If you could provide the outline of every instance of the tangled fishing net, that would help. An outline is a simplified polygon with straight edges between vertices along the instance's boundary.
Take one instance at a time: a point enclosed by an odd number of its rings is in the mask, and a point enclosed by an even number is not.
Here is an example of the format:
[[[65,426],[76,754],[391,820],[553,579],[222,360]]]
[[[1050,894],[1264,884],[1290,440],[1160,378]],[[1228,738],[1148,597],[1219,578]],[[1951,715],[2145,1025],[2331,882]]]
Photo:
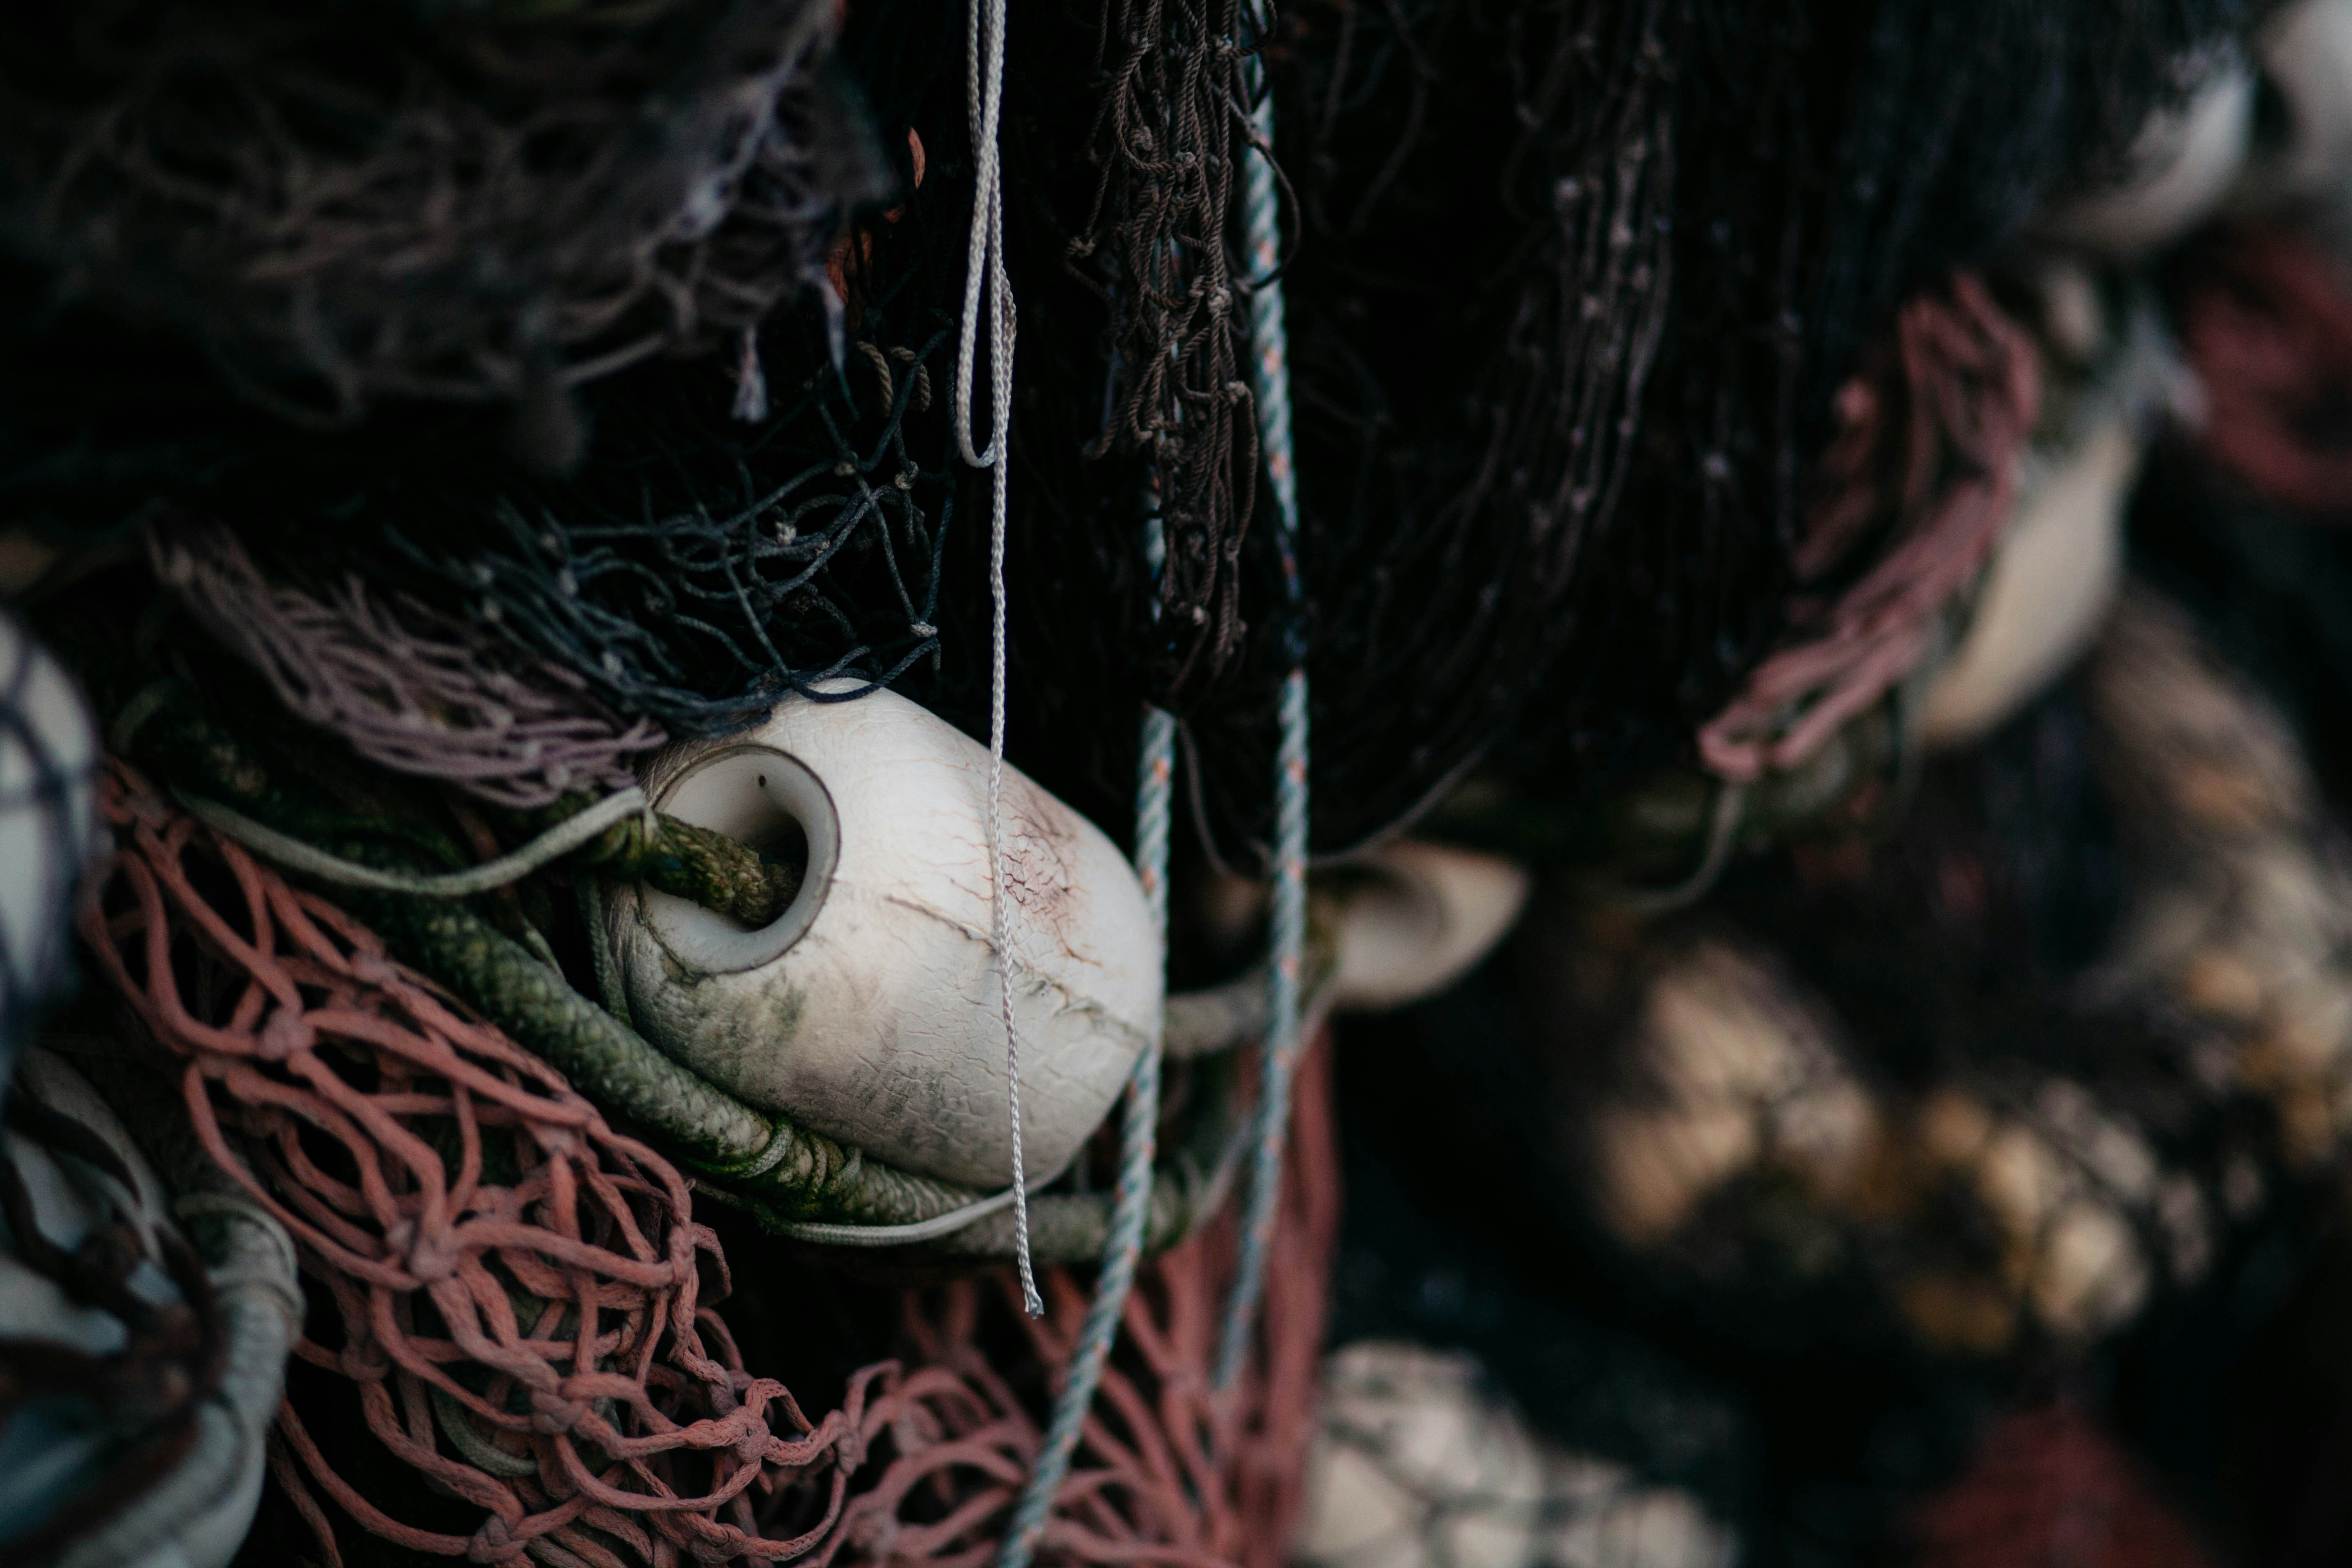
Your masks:
[[[1240,0],[1138,0],[1106,16],[1099,73],[1108,76],[1088,153],[1102,173],[1092,213],[1068,247],[1074,264],[1096,258],[1108,279],[1099,288],[1111,308],[1112,416],[1100,440],[1148,456],[1167,555],[1160,577],[1158,620],[1171,646],[1155,651],[1151,680],[1156,700],[1180,710],[1221,675],[1241,642],[1239,552],[1252,517],[1259,461],[1254,404],[1238,370],[1247,315],[1227,227],[1234,203],[1238,158],[1249,142]]]
[[[387,397],[522,404],[538,455],[559,467],[579,455],[566,391],[666,351],[737,342],[782,300],[826,287],[823,268],[847,204],[878,193],[875,159],[823,65],[835,21],[828,6],[710,0],[541,8],[529,16],[383,5],[322,14],[303,5],[119,0],[98,7],[29,6],[10,18],[0,55],[0,237],[63,294],[196,340],[229,383],[266,407],[305,423],[347,424]]]
[[[781,1383],[748,1372],[715,1302],[726,1294],[727,1268],[680,1173],[493,1026],[467,1018],[334,906],[288,883],[118,768],[104,784],[104,811],[123,851],[83,921],[100,967],[180,1067],[186,1110],[210,1158],[295,1237],[335,1343],[306,1337],[296,1352],[358,1404],[358,1423],[287,1406],[272,1470],[331,1563],[342,1560],[320,1491],[361,1529],[409,1550],[478,1562],[984,1561],[1025,1480],[1041,1431],[1030,1403],[1076,1339],[1085,1294],[1066,1275],[1048,1276],[1048,1318],[1026,1326],[1026,1352],[1008,1363],[992,1285],[975,1280],[905,1297],[908,1363],[875,1363],[850,1377],[842,1406],[811,1422]],[[1155,1262],[1126,1309],[1125,1334],[1046,1539],[1047,1550],[1082,1561],[1276,1564],[1292,1511],[1322,1316],[1320,1277],[1336,1222],[1327,1087],[1300,1094],[1287,1195],[1255,1362],[1235,1390],[1216,1394],[1205,1376],[1234,1262],[1231,1226],[1195,1237]],[[416,1515],[398,1517],[379,1500],[409,1497]]]
[[[652,366],[582,399],[598,431],[596,458],[569,479],[546,479],[505,467],[429,483],[386,474],[354,503],[361,531],[344,554],[352,564],[534,665],[565,673],[593,703],[685,737],[739,728],[792,692],[849,675],[858,692],[895,682],[938,656],[950,607],[942,602],[958,486],[948,428],[957,254],[970,178],[913,165],[921,181],[903,205],[872,221],[835,257],[845,301],[838,323],[807,309],[774,324],[761,341],[769,364],[800,373],[769,382],[774,406],[764,420],[745,424],[728,412],[740,387],[700,366]],[[215,513],[261,526],[276,555],[301,558],[264,498],[243,492]]]
[[[1337,850],[1413,811],[1480,763],[1577,797],[1691,754],[1694,738],[1784,637],[1812,493],[1806,468],[1836,437],[1838,396],[1907,306],[1995,255],[2041,204],[2116,171],[2150,109],[2181,101],[2262,5],[2005,3],[1961,16],[1930,4],[1884,4],[1862,22],[1800,0],[1758,7],[1685,0],[1489,10],[1435,0],[1367,6],[1309,3],[1285,8],[1269,58],[1284,168],[1297,187],[1302,236],[1288,274],[1316,715],[1317,846]],[[1277,628],[1260,612],[1227,695],[1192,716],[1203,770],[1202,807],[1230,854],[1266,830],[1262,777],[1283,661]],[[1041,541],[1071,512],[1060,478],[1034,526]],[[1273,591],[1270,562],[1244,548],[1244,595]],[[1134,593],[1141,574],[1104,570],[1105,594]]]
[[[546,805],[574,791],[609,792],[635,784],[629,760],[655,750],[666,737],[647,720],[625,723],[583,693],[581,680],[565,667],[508,657],[468,626],[418,605],[385,605],[353,574],[323,599],[268,578],[236,535],[224,527],[194,524],[150,532],[150,554],[156,578],[184,603],[204,627],[262,675],[287,712],[347,740],[361,758],[400,773],[449,780],[487,800],[520,809]]]
[[[1799,765],[1836,729],[1910,674],[1928,650],[1937,612],[1979,574],[2014,509],[2020,456],[2039,413],[2039,378],[2034,345],[1994,304],[1979,279],[1964,275],[1955,281],[1949,300],[1928,296],[1907,303],[1898,319],[1890,369],[1850,382],[1839,398],[1840,430],[1816,468],[1825,500],[1811,512],[1793,563],[1799,583],[1818,583],[1874,535],[1884,538],[1867,571],[1825,603],[1801,597],[1788,612],[1798,646],[1775,653],[1749,674],[1738,699],[1698,732],[1700,759],[1727,779],[1750,782],[1766,768]]]
[[[2175,290],[2181,338],[2205,393],[2200,444],[2210,458],[2272,503],[2302,511],[2335,514],[2352,508],[2352,440],[2345,428],[2352,412],[2352,281],[2342,261],[2314,238],[2274,226],[2249,226],[2208,237],[2177,264]]]

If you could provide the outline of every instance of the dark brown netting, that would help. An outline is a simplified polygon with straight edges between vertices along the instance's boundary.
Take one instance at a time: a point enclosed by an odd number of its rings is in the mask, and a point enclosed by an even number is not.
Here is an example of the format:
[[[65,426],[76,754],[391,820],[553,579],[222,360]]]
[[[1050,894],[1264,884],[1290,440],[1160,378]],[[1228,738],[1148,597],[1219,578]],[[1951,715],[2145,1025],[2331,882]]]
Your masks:
[[[329,1453],[317,1400],[284,1409],[273,1471],[330,1562],[342,1561],[320,1492],[362,1529],[409,1551],[482,1562],[581,1563],[869,1560],[976,1563],[991,1554],[1040,1440],[1039,1386],[1076,1335],[1086,1294],[1065,1272],[1047,1276],[1048,1315],[1007,1360],[1001,1305],[981,1280],[906,1297],[908,1358],[856,1372],[841,1406],[812,1423],[782,1384],[747,1372],[719,1312],[727,1268],[681,1174],[494,1026],[467,1018],[353,921],[194,822],[135,774],[119,767],[104,783],[101,805],[121,850],[82,921],[98,965],[159,1042],[183,1060],[185,1103],[211,1157],[295,1235],[313,1291],[312,1325],[333,1324],[334,1344],[305,1339],[297,1354],[355,1398],[365,1431],[402,1475]],[[1123,1339],[1044,1546],[1066,1561],[1276,1564],[1294,1507],[1337,1210],[1327,1070],[1318,1061],[1299,1094],[1284,1217],[1254,1366],[1226,1396],[1211,1393],[1207,1374],[1234,1250],[1230,1219],[1151,1263],[1128,1305]],[[434,1523],[413,1522],[377,1500],[436,1490]]]
[[[94,5],[16,7],[0,31],[0,241],[72,296],[198,339],[231,380],[266,405],[308,422],[348,423],[383,396],[536,402],[563,426],[563,390],[667,349],[730,341],[797,290],[824,288],[824,264],[848,203],[878,193],[877,166],[846,103],[823,73],[837,13],[814,0],[674,0],[639,7],[584,6],[524,22],[456,16],[422,20],[404,6],[108,0]],[[546,456],[568,458],[578,433],[555,429]]]
[[[1234,278],[1235,240],[1226,231],[1237,191],[1238,161],[1250,144],[1238,0],[1126,0],[1107,10],[1098,72],[1106,77],[1088,153],[1102,175],[1087,224],[1068,249],[1109,305],[1113,406],[1099,441],[1149,458],[1166,542],[1150,675],[1155,700],[1178,710],[1217,679],[1241,643],[1240,553],[1254,508],[1258,458],[1254,402],[1240,372],[1246,300]]]

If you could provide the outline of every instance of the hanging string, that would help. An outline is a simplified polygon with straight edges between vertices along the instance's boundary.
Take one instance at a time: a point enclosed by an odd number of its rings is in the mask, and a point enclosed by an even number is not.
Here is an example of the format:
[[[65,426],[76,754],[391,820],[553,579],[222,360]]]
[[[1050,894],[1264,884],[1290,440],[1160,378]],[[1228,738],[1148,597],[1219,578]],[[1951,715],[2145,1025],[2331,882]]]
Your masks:
[[[1273,107],[1261,58],[1247,61],[1254,149],[1245,183],[1246,236],[1256,281],[1251,292],[1252,374],[1262,447],[1276,508],[1276,538],[1284,574],[1286,652],[1293,662],[1280,698],[1268,1011],[1250,1198],[1242,1243],[1239,1274],[1224,1322],[1214,1386],[1231,1387],[1244,1363],[1278,1204],[1285,1139],[1300,1034],[1300,980],[1306,921],[1308,724],[1301,582],[1297,559],[1298,510],[1293,458],[1286,335],[1280,268],[1279,212],[1273,155]],[[1259,17],[1258,37],[1266,37],[1268,18]]]
[[[1159,1112],[1162,1042],[1157,1031],[1134,1068],[1129,1087],[1112,1216],[1095,1297],[1071,1355],[1039,1458],[1006,1537],[997,1568],[1027,1568],[1067,1470],[1118,1328],[1139,1258],[1149,1215]],[[1167,872],[1171,819],[1175,720],[1167,710],[1148,704],[1144,711],[1136,807],[1135,863],[1154,927],[1165,946],[1168,918]],[[1156,576],[1165,559],[1165,538],[1156,504],[1147,524],[1147,555]]]
[[[1000,139],[1006,16],[1005,0],[972,0],[969,14],[967,89],[976,177],[953,403],[959,452],[967,465],[992,469],[991,596],[992,608],[991,759],[988,790],[988,851],[992,870],[992,944],[997,958],[1000,1011],[1006,1040],[1015,1243],[1025,1311],[1033,1318],[1043,1315],[1031,1254],[1023,1130],[1019,1037],[1013,1012],[1009,871],[1003,853],[1003,784],[1006,714],[1007,617],[1004,565],[1007,522],[1008,437],[1015,329],[1013,300],[1003,259]],[[984,452],[975,449],[971,428],[971,383],[983,283],[992,326],[990,444]]]

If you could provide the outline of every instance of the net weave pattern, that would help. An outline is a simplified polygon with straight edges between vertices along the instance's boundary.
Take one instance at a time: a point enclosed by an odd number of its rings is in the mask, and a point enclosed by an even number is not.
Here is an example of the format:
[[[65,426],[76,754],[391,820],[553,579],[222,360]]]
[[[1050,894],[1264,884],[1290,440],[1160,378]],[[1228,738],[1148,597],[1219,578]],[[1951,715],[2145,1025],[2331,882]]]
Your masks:
[[[184,1067],[182,1089],[208,1154],[294,1235],[315,1292],[311,1322],[339,1324],[340,1346],[305,1339],[296,1353],[352,1386],[369,1433],[402,1465],[483,1513],[470,1535],[404,1523],[370,1499],[365,1473],[340,1471],[293,1404],[282,1410],[272,1472],[333,1563],[342,1561],[314,1486],[363,1530],[410,1551],[481,1563],[594,1564],[809,1561],[978,1563],[990,1556],[1041,1441],[1035,1411],[1021,1394],[1065,1359],[1085,1313],[1085,1291],[1066,1273],[1046,1276],[1047,1318],[1026,1328],[1027,1361],[992,1363],[981,1336],[1019,1318],[979,1279],[905,1295],[906,1361],[877,1363],[851,1375],[841,1406],[811,1422],[782,1383],[750,1373],[712,1300],[724,1294],[726,1265],[679,1173],[495,1027],[462,1015],[357,923],[205,829],[118,763],[101,785],[101,810],[121,849],[82,917],[98,967]],[[1328,1086],[1317,1064],[1297,1113],[1297,1147],[1256,1356],[1239,1387],[1213,1398],[1207,1367],[1235,1249],[1232,1225],[1215,1226],[1148,1266],[1042,1548],[1058,1561],[1276,1566],[1296,1502],[1337,1209]]]
[[[456,619],[415,603],[386,604],[354,573],[322,597],[269,577],[229,528],[190,523],[149,532],[149,552],[156,574],[215,636],[257,670],[289,712],[344,738],[360,756],[396,772],[451,781],[485,800],[522,810],[544,806],[576,790],[607,794],[635,783],[629,760],[662,745],[666,734],[649,720],[623,720],[587,694],[580,679],[562,667],[485,644]]]
[[[11,141],[0,165],[0,221],[9,247],[114,310],[182,329],[201,342],[231,382],[264,405],[305,423],[350,423],[384,397],[540,402],[666,350],[712,345],[755,325],[779,302],[823,282],[822,265],[845,203],[876,193],[874,173],[823,72],[835,14],[821,5],[677,3],[541,19],[531,26],[446,16],[425,24],[385,5],[327,18],[310,6],[110,0],[77,19],[14,18],[0,77],[0,116]]]

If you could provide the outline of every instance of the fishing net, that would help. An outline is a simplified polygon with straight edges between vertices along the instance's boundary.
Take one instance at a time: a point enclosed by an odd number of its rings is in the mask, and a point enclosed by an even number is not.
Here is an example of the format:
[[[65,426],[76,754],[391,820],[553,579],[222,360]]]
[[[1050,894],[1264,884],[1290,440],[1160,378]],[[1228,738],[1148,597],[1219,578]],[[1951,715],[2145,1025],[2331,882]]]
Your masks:
[[[1012,527],[1013,758],[1095,820],[1124,819],[1134,727],[1103,721],[1155,692],[1185,704],[1191,793],[1217,854],[1246,864],[1267,829],[1275,695],[1300,634],[1313,665],[1318,848],[1339,849],[1411,816],[1479,761],[1572,795],[1680,758],[1787,626],[1812,489],[1805,462],[1837,433],[1836,395],[1906,301],[1944,295],[1950,269],[1996,245],[2042,195],[2115,163],[2147,109],[2194,88],[2200,45],[2249,23],[2244,5],[2007,5],[1964,27],[1922,5],[1884,5],[1865,28],[1795,0],[1763,11],[1684,0],[1495,14],[1432,0],[1366,8],[1307,3],[1282,15],[1263,48],[1295,203],[1290,272],[1307,593],[1303,625],[1288,626],[1271,541],[1249,529],[1248,411],[1232,398],[1231,175],[1249,153],[1233,92],[1238,16],[1213,6],[1039,17],[1014,37],[1007,83],[1008,255],[1025,281]],[[133,423],[183,433],[133,451],[77,413],[84,365],[129,354],[107,396],[136,401],[163,370],[155,351],[66,321],[23,380],[28,413],[0,490],[58,514],[127,516],[157,496],[235,527],[270,574],[331,584],[347,567],[571,671],[596,701],[680,737],[728,729],[828,675],[895,685],[969,728],[985,713],[985,538],[960,529],[943,396],[971,187],[955,9],[940,0],[853,6],[838,46],[901,204],[800,253],[810,289],[712,359],[617,368],[569,398],[590,457],[560,481],[414,409],[368,426],[375,439],[296,446],[187,406]],[[592,12],[543,23],[435,22],[525,40],[573,38]],[[1171,565],[1155,573],[1143,542],[1156,471]],[[681,4],[600,37],[683,28],[705,12]],[[780,134],[809,160],[833,143],[813,121]]]
[[[2205,394],[2200,444],[2208,458],[2272,504],[2302,511],[2336,515],[2352,507],[2352,453],[2345,425],[2352,408],[2352,282],[2342,261],[2314,238],[2274,226],[2247,226],[2208,237],[2175,263],[2173,291],[2180,337]]]
[[[1899,821],[1829,825],[1737,871],[1696,910],[1654,922],[1565,895],[1538,901],[1483,1000],[1419,1014],[1381,1070],[1410,1084],[1411,1126],[1469,1170],[1444,1179],[1455,1202],[1505,1188],[1522,1194],[1493,1223],[1559,1240],[1617,1310],[1759,1364],[1874,1364],[1898,1375],[2002,1379],[2036,1362],[2077,1363],[2168,1303],[2220,1288],[2269,1226],[2309,1205],[2343,1154],[2352,1042],[2340,949],[2352,889],[2303,750],[2277,709],[2223,663],[2180,613],[2141,591],[2127,595],[2076,687],[2040,704],[1981,753],[1929,767]]]
[[[1027,1325],[996,1282],[967,1281],[905,1298],[907,1360],[857,1370],[840,1406],[812,1423],[781,1383],[748,1373],[719,1312],[728,1271],[679,1173],[495,1028],[462,1016],[346,915],[286,882],[119,769],[105,783],[104,811],[123,852],[82,923],[101,968],[151,1034],[179,1059],[187,1110],[211,1159],[295,1236],[316,1295],[299,1359],[328,1375],[331,1401],[295,1399],[281,1415],[273,1474],[331,1563],[342,1560],[320,1492],[363,1531],[413,1552],[484,1562],[943,1560],[976,1563],[990,1555],[1041,1440],[1035,1411],[1084,1315],[1085,1292],[1065,1274],[1047,1276],[1048,1318]],[[1287,1531],[1322,1321],[1321,1277],[1337,1222],[1327,1086],[1318,1063],[1299,1097],[1284,1215],[1254,1364],[1235,1390],[1215,1394],[1205,1377],[1235,1254],[1230,1221],[1154,1261],[1127,1308],[1126,1331],[1045,1542],[1048,1552],[1084,1561],[1276,1564]]]
[[[1549,6],[1502,11],[1402,0],[1396,5],[1285,7],[1270,62],[1283,166],[1297,184],[1302,234],[1288,276],[1318,743],[1318,848],[1336,849],[1410,812],[1480,757],[1557,792],[1600,790],[1688,751],[1782,631],[1811,491],[1806,470],[1835,435],[1837,395],[1907,301],[1944,290],[1954,268],[1982,261],[2025,223],[2036,203],[2116,168],[2151,107],[2180,100],[2259,8],[2015,2],[1959,17],[1930,5],[1886,4],[1864,19],[1803,5]],[[1252,630],[1231,692],[1192,717],[1203,767],[1203,813],[1238,850],[1267,820],[1258,781],[1271,754],[1279,629],[1245,611],[1275,592],[1272,563],[1244,548],[1244,616]],[[1140,574],[1101,576],[1106,595]]]
[[[1297,1551],[1299,1560],[1320,1568],[1433,1568],[1470,1558],[1496,1568],[1730,1568],[1739,1543],[1686,1492],[1644,1485],[1633,1471],[1601,1456],[1570,1450],[1532,1433],[1472,1357],[1402,1342],[1364,1341],[1339,1349],[1326,1363],[1322,1421],[1308,1464],[1310,1505]]]
[[[2210,1561],[2189,1526],[2133,1460],[2084,1413],[2062,1405],[2011,1415],[1984,1433],[1967,1474],[1916,1509],[1913,1522],[1919,1568],[1990,1568],[1994,1564],[2040,1568],[2203,1568]]]
[[[506,466],[428,485],[395,479],[362,500],[354,563],[573,676],[596,701],[686,736],[735,728],[829,677],[856,677],[859,691],[899,679],[940,647],[945,555],[956,505],[946,397],[951,374],[955,247],[970,179],[916,166],[922,142],[900,142],[910,174],[925,176],[904,205],[871,222],[837,258],[845,304],[837,324],[814,309],[790,316],[761,339],[774,388],[772,414],[748,425],[729,413],[741,388],[701,367],[654,367],[583,399],[599,434],[595,458],[569,480],[542,480]]]
[[[232,531],[194,524],[150,532],[150,556],[156,578],[177,595],[204,627],[260,673],[288,713],[344,738],[361,758],[397,772],[449,780],[488,801],[516,808],[542,807],[576,790],[605,793],[635,784],[629,761],[663,744],[663,732],[646,720],[625,722],[584,695],[580,679],[564,667],[503,657],[468,627],[417,604],[383,605],[354,574],[322,598],[268,578]]]
[[[823,268],[846,204],[877,193],[874,158],[823,67],[835,19],[826,6],[687,0],[637,6],[586,5],[515,17],[375,5],[323,14],[301,5],[120,0],[99,7],[27,6],[9,19],[0,113],[8,133],[0,216],[8,247],[70,295],[196,340],[228,382],[267,408],[306,424],[347,424],[386,397],[521,404],[535,454],[559,467],[579,455],[565,391],[664,351],[738,341],[782,300],[824,285]]]
[[[1840,429],[1816,468],[1826,501],[1811,513],[1792,565],[1800,584],[1817,584],[1874,535],[1884,537],[1867,571],[1827,602],[1801,596],[1787,612],[1798,646],[1775,653],[1749,674],[1737,700],[1698,732],[1700,759],[1727,779],[1750,782],[1767,767],[1799,766],[1837,729],[1911,673],[1927,653],[1936,631],[1935,613],[1976,580],[2013,510],[2021,453],[2039,414],[2039,375],[2033,342],[1996,307],[1979,281],[1963,274],[1948,300],[1928,296],[1907,304],[1898,318],[1891,369],[1848,384],[1839,399]]]
[[[1137,0],[1106,15],[1098,74],[1107,77],[1088,153],[1102,173],[1091,214],[1068,247],[1074,264],[1097,261],[1111,311],[1112,415],[1100,440],[1149,457],[1166,554],[1160,575],[1158,618],[1172,646],[1154,652],[1151,676],[1154,699],[1177,710],[1214,682],[1237,650],[1241,637],[1239,554],[1252,515],[1258,465],[1255,406],[1238,371],[1247,315],[1226,227],[1234,205],[1238,157],[1249,142],[1239,0]]]

